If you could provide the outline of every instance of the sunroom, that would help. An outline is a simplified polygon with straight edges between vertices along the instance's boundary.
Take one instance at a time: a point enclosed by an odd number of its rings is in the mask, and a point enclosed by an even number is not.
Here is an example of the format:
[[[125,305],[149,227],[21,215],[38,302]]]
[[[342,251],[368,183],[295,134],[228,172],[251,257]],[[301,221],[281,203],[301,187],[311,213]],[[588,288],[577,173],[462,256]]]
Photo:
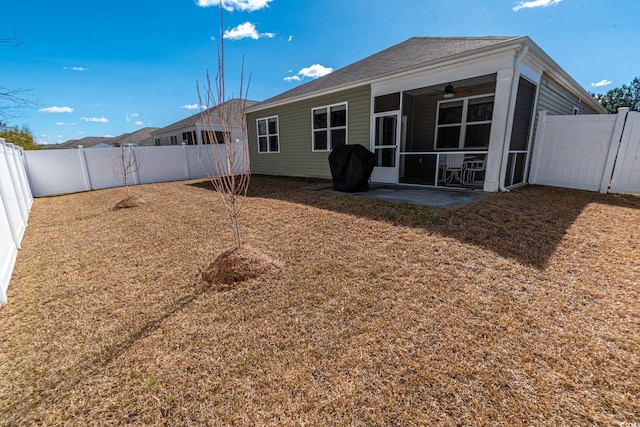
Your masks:
[[[498,186],[509,188],[524,183],[526,178],[537,85],[522,75],[505,79],[500,71],[470,78],[441,82],[430,86],[408,87],[389,93],[374,88],[372,95],[371,149],[376,153],[376,166],[371,178],[375,182],[409,184],[448,188],[463,188],[496,191]]]

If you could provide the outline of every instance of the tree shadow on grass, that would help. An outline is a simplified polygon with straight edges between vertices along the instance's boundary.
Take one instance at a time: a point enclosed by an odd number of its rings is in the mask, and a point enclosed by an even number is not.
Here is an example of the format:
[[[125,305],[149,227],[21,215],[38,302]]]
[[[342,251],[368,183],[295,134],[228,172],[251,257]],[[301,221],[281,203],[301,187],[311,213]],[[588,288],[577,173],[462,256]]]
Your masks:
[[[456,208],[443,208],[412,205],[405,203],[370,199],[347,194],[333,194],[320,191],[331,187],[331,182],[326,180],[264,176],[253,176],[249,189],[248,197],[274,199],[301,204],[324,210],[382,221],[398,225],[425,229],[431,232],[490,250],[499,255],[542,270],[562,241],[567,231],[589,204],[595,203],[634,209],[640,209],[640,196],[622,196],[544,186],[525,186],[506,193],[497,193]],[[214,190],[208,181],[188,184],[197,187]]]

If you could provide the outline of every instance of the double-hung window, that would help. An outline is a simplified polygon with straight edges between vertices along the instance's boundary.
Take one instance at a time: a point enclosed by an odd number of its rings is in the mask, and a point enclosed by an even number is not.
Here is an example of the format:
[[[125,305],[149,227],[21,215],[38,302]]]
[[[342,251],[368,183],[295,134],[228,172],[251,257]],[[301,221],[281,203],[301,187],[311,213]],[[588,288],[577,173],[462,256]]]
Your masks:
[[[436,131],[436,149],[461,149],[468,148],[475,149],[488,147],[492,120],[494,99],[493,95],[464,98],[448,101],[439,101],[438,106],[438,111]]]
[[[347,103],[343,103],[333,105],[315,108],[312,109],[312,151],[330,151],[336,147],[347,143]]]
[[[279,152],[278,116],[272,116],[274,117],[263,118],[257,120],[258,151],[260,153],[268,153]]]

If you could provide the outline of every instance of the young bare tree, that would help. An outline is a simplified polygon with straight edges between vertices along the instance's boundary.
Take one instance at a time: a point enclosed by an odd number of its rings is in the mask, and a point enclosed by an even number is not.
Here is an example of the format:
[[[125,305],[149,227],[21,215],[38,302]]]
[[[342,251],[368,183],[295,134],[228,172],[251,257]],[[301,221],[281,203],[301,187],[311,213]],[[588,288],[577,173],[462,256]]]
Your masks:
[[[108,154],[114,174],[126,189],[127,197],[114,205],[113,210],[135,207],[145,203],[144,199],[137,195],[132,195],[129,188],[130,177],[139,170],[143,160],[140,155],[136,156],[132,144],[121,144],[120,146],[110,150]]]
[[[218,54],[217,75],[213,86],[208,71],[203,85],[197,84],[198,99],[203,109],[200,114],[204,129],[203,136],[210,145],[207,154],[206,164],[203,158],[199,158],[218,196],[228,221],[234,238],[235,248],[242,249],[242,242],[239,218],[248,189],[250,180],[250,171],[245,110],[248,90],[248,85],[244,88],[244,59],[242,62],[239,93],[239,98],[227,100],[225,91],[224,58],[223,12],[222,1],[220,1],[220,38],[218,44]],[[241,138],[233,138],[239,130]]]

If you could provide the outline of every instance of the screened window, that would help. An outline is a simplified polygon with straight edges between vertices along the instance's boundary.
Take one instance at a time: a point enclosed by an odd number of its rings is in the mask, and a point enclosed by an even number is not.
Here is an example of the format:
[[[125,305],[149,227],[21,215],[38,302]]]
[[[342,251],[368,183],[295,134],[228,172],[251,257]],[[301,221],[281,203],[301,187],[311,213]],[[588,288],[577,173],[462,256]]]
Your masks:
[[[329,106],[316,108],[312,110],[313,140],[312,151],[330,151],[337,146],[347,144],[347,103]]]
[[[451,101],[441,101],[438,105],[438,113],[436,131],[436,149],[488,148],[493,110],[493,95],[487,96],[458,99]]]
[[[195,131],[191,131],[189,132],[183,132],[182,135],[182,141],[186,143],[186,145],[194,145],[196,144]]]
[[[225,136],[227,141],[230,141],[229,132],[215,131],[213,133],[209,131],[201,131],[202,141],[203,144],[214,144],[216,143],[221,144],[225,144]],[[213,139],[215,135],[215,140]]]
[[[278,116],[266,118],[257,120],[258,148],[258,153],[264,153],[279,152],[279,139]]]

